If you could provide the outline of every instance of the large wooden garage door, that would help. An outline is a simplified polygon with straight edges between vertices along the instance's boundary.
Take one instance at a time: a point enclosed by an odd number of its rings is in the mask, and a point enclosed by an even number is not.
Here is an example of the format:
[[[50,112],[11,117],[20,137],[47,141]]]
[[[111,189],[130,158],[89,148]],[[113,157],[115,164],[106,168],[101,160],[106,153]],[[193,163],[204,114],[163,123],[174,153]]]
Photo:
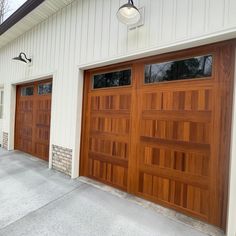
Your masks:
[[[46,80],[18,86],[17,87],[16,118],[15,127],[15,149],[25,152],[40,158],[44,160],[48,161],[49,157],[49,149],[50,129],[51,107],[52,80]]]
[[[87,176],[147,199],[224,228],[226,223],[228,172],[231,114],[235,43],[231,41],[222,43],[135,61],[125,64],[87,71],[85,78],[83,135],[82,146],[81,175]]]
[[[98,75],[96,85],[98,89],[91,89],[87,94],[89,101],[87,111],[88,122],[91,124],[86,126],[86,140],[87,138],[86,147],[86,155],[88,155],[88,159],[86,159],[86,170],[88,170],[87,175],[96,179],[112,185],[123,190],[127,190],[128,172],[128,165],[131,147],[131,120],[132,94],[132,88],[130,83],[131,69],[128,67],[119,71],[118,67],[114,73],[106,73],[107,81],[103,82],[103,76]],[[128,79],[127,86],[115,86],[119,84],[113,84],[108,80],[112,79],[112,75],[117,77],[121,76]],[[108,89],[100,89],[98,88],[105,86],[112,86]]]

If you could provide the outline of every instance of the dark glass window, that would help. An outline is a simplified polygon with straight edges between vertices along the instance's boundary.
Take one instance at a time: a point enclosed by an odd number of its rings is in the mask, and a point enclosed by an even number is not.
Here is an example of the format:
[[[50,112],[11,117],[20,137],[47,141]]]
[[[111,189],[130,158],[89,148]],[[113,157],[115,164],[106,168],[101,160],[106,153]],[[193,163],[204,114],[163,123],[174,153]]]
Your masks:
[[[38,87],[38,94],[41,95],[51,94],[52,92],[52,83],[46,83],[42,84],[39,84]]]
[[[34,86],[29,86],[21,88],[21,96],[32,96],[34,93]]]
[[[94,75],[93,80],[93,88],[95,89],[112,87],[125,86],[131,85],[131,69],[126,69],[126,70],[111,72],[102,74]]]
[[[201,56],[183,60],[175,61],[173,61],[162,63],[146,65],[145,68],[145,83],[156,83],[160,82],[169,81],[189,79],[197,78],[208,77],[212,75],[212,61],[213,59],[212,55],[207,55],[205,56]]]

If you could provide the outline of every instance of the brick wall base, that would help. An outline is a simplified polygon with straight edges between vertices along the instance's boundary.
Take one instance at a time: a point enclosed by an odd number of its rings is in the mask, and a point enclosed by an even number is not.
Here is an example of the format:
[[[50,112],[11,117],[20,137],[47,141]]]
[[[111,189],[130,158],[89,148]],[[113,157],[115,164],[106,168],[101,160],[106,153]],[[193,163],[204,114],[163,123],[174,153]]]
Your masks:
[[[7,132],[3,132],[3,143],[2,147],[5,149],[8,149],[8,133]]]
[[[72,149],[64,148],[56,145],[52,145],[52,168],[56,170],[64,173],[67,175],[71,176],[72,162]]]

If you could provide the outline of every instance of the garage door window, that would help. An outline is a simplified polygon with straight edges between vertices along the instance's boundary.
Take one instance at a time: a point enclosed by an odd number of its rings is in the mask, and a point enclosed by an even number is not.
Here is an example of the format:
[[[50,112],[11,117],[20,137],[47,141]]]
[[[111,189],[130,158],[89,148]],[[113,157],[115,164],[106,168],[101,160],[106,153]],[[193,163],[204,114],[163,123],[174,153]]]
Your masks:
[[[29,86],[21,88],[21,96],[32,96],[34,93],[34,86]]]
[[[93,89],[98,89],[112,87],[126,86],[131,85],[131,69],[126,69],[124,70],[123,70],[112,72],[94,75],[93,78]]]
[[[212,62],[213,58],[212,55],[207,55],[203,56],[195,57],[183,60],[171,61],[163,63],[151,64],[145,66],[145,83],[147,84],[152,83],[156,83],[160,82],[180,80],[209,77],[212,75]]]
[[[38,94],[41,95],[51,94],[52,92],[52,84],[51,82],[49,83],[39,84],[38,87]]]

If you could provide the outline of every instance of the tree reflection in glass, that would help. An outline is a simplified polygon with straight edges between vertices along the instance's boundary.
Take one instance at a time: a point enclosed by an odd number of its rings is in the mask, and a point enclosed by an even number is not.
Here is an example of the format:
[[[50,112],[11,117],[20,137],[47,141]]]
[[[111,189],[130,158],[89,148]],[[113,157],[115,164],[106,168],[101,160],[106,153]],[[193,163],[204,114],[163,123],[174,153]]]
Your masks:
[[[162,63],[146,65],[145,68],[145,83],[154,83],[168,81],[180,80],[207,77],[211,76],[212,72],[212,55],[207,55],[205,56],[196,57],[192,58],[183,60],[175,61],[173,61]]]
[[[130,85],[131,83],[131,69],[127,69],[127,70],[118,71],[106,73],[102,74],[94,75],[93,80],[93,87],[94,89],[111,87],[126,86]]]

